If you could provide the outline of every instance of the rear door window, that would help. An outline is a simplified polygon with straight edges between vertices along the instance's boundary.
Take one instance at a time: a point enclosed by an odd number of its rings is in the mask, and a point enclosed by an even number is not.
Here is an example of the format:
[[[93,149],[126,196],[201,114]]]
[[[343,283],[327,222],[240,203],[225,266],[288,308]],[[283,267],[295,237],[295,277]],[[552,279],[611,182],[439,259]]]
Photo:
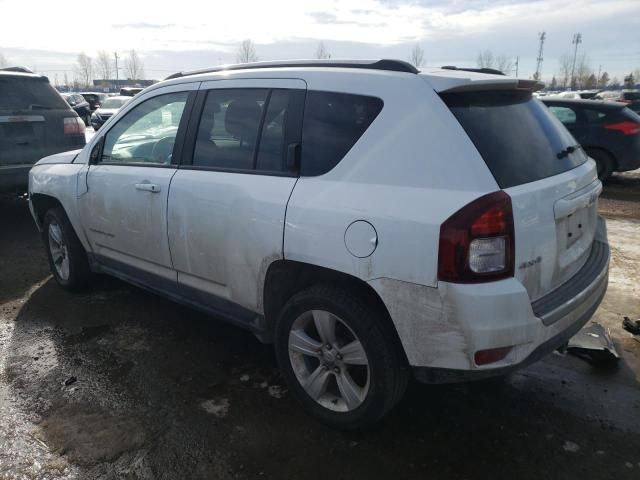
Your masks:
[[[18,78],[13,77],[5,78],[0,78],[0,110],[13,110],[26,111],[60,109],[67,110],[69,107],[46,79],[24,77]]]
[[[539,180],[571,170],[587,161],[587,157],[581,149],[576,149],[573,153],[562,155],[566,148],[575,145],[576,141],[549,109],[527,92],[467,92],[463,93],[443,93],[441,97],[460,123],[476,147],[501,188],[507,188]]]
[[[381,99],[368,96],[316,91],[308,91],[307,96],[304,115],[302,141],[301,168],[301,174],[307,176],[320,175],[326,173],[337,165],[364,133],[382,109],[383,103]]]
[[[285,163],[288,146],[299,141],[300,110],[303,104],[299,99],[304,92],[286,89],[241,88],[236,89],[216,89],[208,91],[200,119],[191,166],[209,169],[239,171],[257,171],[265,173],[281,174],[288,171]]]

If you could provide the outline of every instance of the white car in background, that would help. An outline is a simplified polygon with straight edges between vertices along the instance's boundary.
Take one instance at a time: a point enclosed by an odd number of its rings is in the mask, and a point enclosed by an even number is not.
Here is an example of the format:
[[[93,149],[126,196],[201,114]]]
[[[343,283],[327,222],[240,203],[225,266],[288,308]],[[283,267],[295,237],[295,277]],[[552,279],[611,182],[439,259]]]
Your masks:
[[[250,330],[262,341],[274,343],[277,360],[292,393],[312,415],[335,428],[356,429],[379,421],[402,397],[410,374],[425,382],[449,382],[499,375],[527,365],[561,346],[590,319],[607,289],[609,252],[604,221],[596,213],[601,187],[594,165],[559,121],[531,93],[542,85],[533,81],[447,68],[419,71],[403,61],[333,61],[265,62],[177,74],[145,90],[112,116],[83,150],[46,158],[30,172],[30,207],[43,236],[53,276],[62,287],[73,290],[87,286],[93,272],[107,273]]]

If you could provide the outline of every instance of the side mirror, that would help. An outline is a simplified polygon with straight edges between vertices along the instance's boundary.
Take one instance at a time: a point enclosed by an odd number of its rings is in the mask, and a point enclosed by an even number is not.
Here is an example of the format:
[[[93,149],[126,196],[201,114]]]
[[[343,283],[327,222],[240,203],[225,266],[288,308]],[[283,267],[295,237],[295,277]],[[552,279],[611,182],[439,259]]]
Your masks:
[[[104,137],[102,137],[96,144],[91,151],[89,158],[89,163],[90,165],[94,165],[98,164],[101,158],[102,154],[102,149],[104,142]]]

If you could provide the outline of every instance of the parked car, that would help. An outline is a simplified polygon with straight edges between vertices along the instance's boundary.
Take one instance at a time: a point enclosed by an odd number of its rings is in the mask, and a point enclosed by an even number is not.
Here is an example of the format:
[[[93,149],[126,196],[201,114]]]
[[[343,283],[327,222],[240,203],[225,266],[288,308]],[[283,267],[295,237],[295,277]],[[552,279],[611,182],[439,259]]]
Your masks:
[[[120,89],[120,96],[127,96],[131,97],[136,95],[141,92],[144,88],[134,87],[125,87]]]
[[[0,69],[0,192],[27,192],[28,172],[35,162],[44,156],[85,146],[84,125],[77,115],[50,84],[48,79],[22,68],[12,67],[12,70]]]
[[[547,96],[547,98],[555,98],[574,99],[580,99],[582,98],[579,92],[567,91],[565,92],[561,92],[553,94]]]
[[[596,161],[598,177],[605,182],[614,171],[623,172],[640,168],[640,116],[626,107],[624,103],[602,102],[587,100],[562,100],[546,97],[541,100],[572,134],[588,155]]]
[[[381,419],[401,399],[411,373],[424,382],[452,382],[504,374],[537,360],[561,346],[587,322],[600,303],[607,288],[609,253],[605,224],[596,211],[601,186],[595,166],[546,107],[531,96],[540,82],[455,69],[434,69],[425,74],[403,61],[319,61],[250,64],[175,74],[127,102],[79,154],[63,154],[42,159],[30,173],[30,206],[43,237],[54,279],[69,291],[87,286],[93,272],[108,273],[248,329],[262,341],[273,343],[280,368],[293,396],[316,418],[337,428],[356,429]]]
[[[90,125],[91,113],[90,105],[84,98],[81,94],[73,93],[62,93],[61,95],[69,105],[78,115],[84,122],[86,127]]]
[[[114,114],[131,99],[131,97],[117,96],[109,97],[103,102],[102,106],[92,113],[90,120],[93,127],[96,131]]]
[[[89,104],[92,112],[101,107],[104,102],[107,98],[107,94],[103,93],[84,92],[80,94],[84,97],[84,98]]]
[[[594,98],[594,100],[602,100],[612,102],[618,102],[626,104],[629,108],[638,113],[640,113],[640,91],[636,90],[620,90],[616,91],[604,91],[597,94]]]

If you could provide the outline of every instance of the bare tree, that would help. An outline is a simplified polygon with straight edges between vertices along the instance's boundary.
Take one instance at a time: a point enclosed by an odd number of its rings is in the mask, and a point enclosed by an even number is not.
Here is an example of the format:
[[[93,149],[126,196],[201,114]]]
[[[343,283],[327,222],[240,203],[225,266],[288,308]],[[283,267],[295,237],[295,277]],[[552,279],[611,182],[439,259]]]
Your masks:
[[[83,52],[78,55],[77,59],[77,63],[75,67],[75,74],[76,80],[80,86],[85,87],[90,86],[93,75],[93,59],[87,55]]]
[[[506,75],[510,75],[513,69],[513,60],[505,55],[500,55],[495,58],[495,68],[500,71],[506,74]]]
[[[132,80],[136,80],[144,78],[144,66],[142,60],[134,48],[129,53],[125,60],[124,66],[126,75],[128,79]]]
[[[2,52],[0,52],[0,68],[6,67],[8,64],[8,62],[6,58]]]
[[[413,48],[411,52],[410,61],[415,67],[419,68],[424,65],[424,51],[422,47],[417,43]]]
[[[498,70],[508,75],[513,71],[513,60],[505,55],[501,55],[495,56],[491,50],[487,49],[478,53],[477,62],[478,68],[489,68]]]
[[[110,79],[114,70],[111,55],[105,51],[101,49],[98,53],[96,62],[98,71],[102,79]]]
[[[494,56],[491,50],[486,49],[488,50],[482,51],[478,54],[477,60],[477,64],[479,68],[494,68],[495,60]]]
[[[557,88],[557,80],[555,75],[553,75],[552,79],[548,87],[550,91],[551,90],[556,90]]]
[[[587,88],[586,85],[588,82],[589,78],[593,73],[593,69],[591,66],[590,60],[586,54],[581,54],[576,61],[576,65],[574,77],[574,85],[571,87],[575,89]]]
[[[573,60],[571,55],[565,53],[560,57],[559,62],[561,85],[565,89],[568,85],[571,77],[572,71]]]
[[[613,77],[609,83],[609,87],[610,86],[615,89],[620,88],[620,80],[617,78],[619,77]]]
[[[610,78],[608,73],[606,72],[607,71],[603,72],[598,80],[597,85],[597,87],[601,88],[605,88],[609,82]]]
[[[257,62],[259,59],[257,55],[255,45],[253,41],[249,39],[244,39],[241,43],[238,48],[236,53],[236,57],[237,63],[246,63]]]
[[[318,59],[330,59],[331,55],[329,51],[323,41],[319,41],[315,54],[315,58]]]

